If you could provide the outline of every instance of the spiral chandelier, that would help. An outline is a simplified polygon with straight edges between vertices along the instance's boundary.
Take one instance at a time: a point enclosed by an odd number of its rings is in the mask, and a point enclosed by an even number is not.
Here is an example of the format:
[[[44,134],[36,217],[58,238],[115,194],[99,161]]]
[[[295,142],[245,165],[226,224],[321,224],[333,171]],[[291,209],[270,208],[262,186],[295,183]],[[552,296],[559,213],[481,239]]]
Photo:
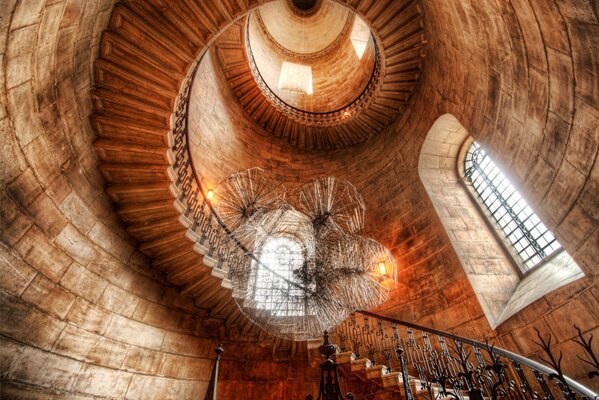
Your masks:
[[[242,313],[267,332],[279,337],[292,340],[304,340],[321,336],[323,331],[332,329],[354,311],[374,308],[386,300],[396,268],[394,259],[388,249],[376,241],[359,235],[364,227],[365,206],[361,196],[352,183],[333,177],[316,179],[302,186],[290,196],[283,185],[267,177],[262,169],[254,168],[234,173],[223,180],[214,190],[213,206],[218,216],[229,232],[235,244],[244,250],[246,257],[237,257],[227,261],[234,299]]]

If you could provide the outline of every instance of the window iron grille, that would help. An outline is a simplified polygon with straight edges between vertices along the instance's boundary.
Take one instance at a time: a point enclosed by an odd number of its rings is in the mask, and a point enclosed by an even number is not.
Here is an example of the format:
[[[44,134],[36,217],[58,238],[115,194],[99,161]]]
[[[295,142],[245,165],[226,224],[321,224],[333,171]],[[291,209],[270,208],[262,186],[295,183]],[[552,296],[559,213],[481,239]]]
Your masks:
[[[271,311],[277,316],[285,317],[296,316],[302,316],[305,312],[304,308],[303,293],[300,288],[291,285],[289,281],[295,280],[293,271],[302,267],[304,260],[303,249],[298,241],[285,237],[274,237],[266,240],[261,250],[259,260],[266,268],[257,267],[253,290],[255,300],[258,308]],[[281,277],[275,276],[274,271]]]
[[[546,227],[499,168],[480,146],[479,144],[473,141],[466,154],[464,165],[464,176],[470,182],[480,201],[493,219],[501,229],[500,235],[505,237],[519,258],[519,265],[523,273],[539,265],[551,256],[562,250],[561,246],[550,230]]]

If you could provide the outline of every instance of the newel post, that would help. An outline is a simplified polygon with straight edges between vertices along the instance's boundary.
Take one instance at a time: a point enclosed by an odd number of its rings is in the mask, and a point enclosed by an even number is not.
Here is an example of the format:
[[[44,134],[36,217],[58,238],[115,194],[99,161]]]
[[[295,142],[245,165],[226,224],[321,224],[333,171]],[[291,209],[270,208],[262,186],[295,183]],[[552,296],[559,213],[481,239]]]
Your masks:
[[[224,351],[222,344],[218,344],[220,345],[215,349],[216,354],[215,363],[212,373],[210,381],[206,395],[205,400],[216,400],[217,398],[218,371],[219,367],[220,359],[221,355]]]
[[[344,397],[341,391],[337,367],[339,366],[330,357],[336,353],[336,346],[329,341],[329,331],[324,331],[324,343],[320,348],[321,353],[326,359],[320,364],[321,372],[320,386],[318,400],[353,400],[354,398],[353,393],[348,393]],[[306,400],[313,400],[313,396],[311,394],[306,397]]]

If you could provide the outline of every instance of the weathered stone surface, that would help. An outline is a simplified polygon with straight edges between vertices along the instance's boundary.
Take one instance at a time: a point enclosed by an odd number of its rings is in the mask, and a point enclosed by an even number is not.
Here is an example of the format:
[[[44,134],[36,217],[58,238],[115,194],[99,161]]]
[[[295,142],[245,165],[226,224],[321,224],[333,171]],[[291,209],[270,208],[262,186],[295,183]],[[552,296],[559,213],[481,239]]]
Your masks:
[[[89,270],[103,277],[108,281],[117,286],[124,289],[129,290],[135,278],[138,274],[126,264],[119,261],[110,255],[103,252],[97,252],[94,258],[87,266]]]
[[[38,228],[32,226],[15,246],[16,251],[32,266],[52,280],[58,282],[68,268],[74,262],[71,258],[51,243],[48,240]]]
[[[126,372],[99,367],[92,365],[84,365],[76,380],[75,385],[79,391],[97,396],[106,397],[121,398],[125,396],[132,377],[132,374]]]
[[[78,359],[78,360],[103,366],[118,369],[121,365],[128,349],[128,345],[107,338],[72,326],[66,326],[57,341],[54,347],[55,352],[60,354]]]
[[[12,133],[12,125],[9,118],[4,118],[0,120],[0,146],[3,156],[0,160],[0,182],[7,183],[19,176],[26,168],[26,163],[19,149],[19,145]]]
[[[31,226],[32,222],[18,208],[14,201],[10,198],[3,189],[0,193],[0,202],[2,206],[0,209],[0,236],[3,242],[10,246],[14,246],[22,237]]]
[[[164,338],[165,334],[164,330],[145,325],[139,322],[118,315],[114,315],[106,331],[106,336],[127,343],[153,349],[159,349]]]
[[[60,281],[61,285],[79,295],[79,296],[92,302],[96,302],[100,297],[108,284],[106,281],[99,276],[89,271],[89,270],[75,262],[73,262]]]
[[[187,399],[191,400],[196,398],[205,396],[206,391],[208,386],[208,382],[188,381],[165,378],[157,377],[135,375],[132,379],[127,392],[126,399],[141,400],[149,397],[164,398],[172,398],[176,397],[180,399]]]
[[[125,290],[111,284],[109,284],[104,291],[99,301],[99,305],[114,312],[124,316],[131,317],[140,300],[138,297]]]
[[[212,354],[214,346],[212,340],[195,337],[191,335],[180,334],[172,332],[167,332],[162,345],[162,350],[169,352],[199,357],[208,357]]]
[[[73,389],[73,386],[82,367],[82,363],[74,362],[70,359],[47,352],[40,351],[39,349],[32,347],[24,347],[22,352],[12,363],[12,367],[8,375],[9,379],[23,382],[47,388],[60,388],[61,391],[69,391]]]
[[[126,263],[130,256],[132,251],[131,247],[112,232],[102,223],[96,223],[89,233],[89,238],[98,244],[98,245],[121,261]]]
[[[184,356],[169,354],[165,354],[163,365],[160,373],[168,377],[203,381],[209,381],[213,365],[213,361],[209,359],[203,358],[188,357]]]
[[[29,285],[21,297],[25,301],[34,304],[43,309],[51,315],[63,320],[75,301],[75,295],[65,290],[61,287],[39,273],[34,280]]]
[[[103,335],[107,327],[111,320],[112,316],[111,312],[78,297],[66,317],[66,321],[67,321],[83,329]]]
[[[71,192],[59,206],[59,207],[66,217],[80,230],[84,233],[86,233],[90,231],[94,224],[96,219],[87,206],[83,202],[80,197],[73,192]]]
[[[10,295],[0,292],[0,299],[1,305],[0,309],[2,324],[0,324],[0,330],[3,335],[14,338],[39,348],[46,350],[50,350],[58,336],[64,327],[64,323],[41,312],[31,307],[26,303]]]
[[[20,295],[27,287],[37,274],[37,270],[36,270],[23,261],[9,249],[2,244],[0,244],[0,275],[2,279],[0,283],[2,289],[16,296]]]
[[[422,83],[402,116],[387,130],[363,145],[340,152],[303,152],[285,145],[245,117],[232,96],[218,99],[223,107],[192,115],[199,130],[190,132],[198,171],[210,188],[233,170],[259,166],[271,171],[292,190],[312,178],[330,174],[349,179],[364,195],[369,217],[366,232],[390,247],[398,259],[399,284],[390,301],[379,310],[391,316],[429,323],[474,338],[501,336],[501,344],[513,350],[535,355],[533,325],[553,334],[577,377],[584,373],[568,341],[573,332],[565,321],[574,321],[596,335],[598,296],[590,294],[599,263],[597,128],[599,105],[597,1],[514,0],[509,3],[422,0],[428,44]],[[114,1],[8,1],[0,1],[0,56],[0,171],[2,187],[0,268],[3,293],[2,322],[2,396],[9,398],[202,398],[215,341],[194,336],[227,338],[224,321],[206,318],[210,310],[199,309],[162,282],[167,274],[149,269],[150,260],[137,251],[104,191],[106,177],[97,172],[100,155],[91,147],[96,134],[87,118],[93,109],[114,123],[125,120],[127,128],[98,124],[98,134],[126,135],[149,127],[141,118],[148,118],[162,147],[169,119],[139,111],[134,104],[161,103],[170,114],[182,74],[214,30],[245,12],[245,2],[231,2],[199,23],[189,13],[173,14],[170,7],[139,22],[136,17],[144,14],[144,2],[125,2],[139,7],[123,25],[110,24],[116,34],[141,35],[110,45],[100,44],[101,32],[108,27]],[[511,176],[589,277],[544,297],[491,331],[475,294],[465,280],[465,274],[485,265],[497,276],[503,271],[501,263],[486,262],[488,254],[497,255],[491,247],[479,246],[481,226],[454,192],[438,192],[453,203],[437,215],[415,171],[425,136],[437,116],[451,112],[472,136],[496,154],[499,163],[513,171]],[[298,397],[313,390],[314,371],[298,361],[291,381],[264,381],[273,370],[271,345],[258,346],[244,342],[246,358],[233,360],[238,365],[254,364],[222,382],[223,398],[256,397]],[[92,87],[99,87],[125,70],[138,74],[159,72],[162,90],[148,95],[156,76],[122,83],[120,103],[92,96]],[[429,168],[450,169],[460,143],[455,141],[435,146],[444,154],[424,160]],[[452,249],[450,239],[473,241],[465,253],[480,257],[478,264],[460,262],[463,253]],[[104,77],[92,65],[100,53],[121,70]],[[226,82],[217,75],[210,93],[225,96]],[[234,355],[243,354],[235,342],[224,342]],[[446,233],[442,221],[449,221],[459,228]],[[190,18],[184,28],[170,18]],[[448,183],[448,174],[440,174],[439,183]],[[193,40],[182,39],[186,35],[199,35]]]
[[[155,375],[159,373],[162,367],[164,358],[166,357],[165,353],[136,346],[130,346],[123,363],[123,368],[127,370],[146,374]]]
[[[92,259],[96,257],[96,252],[91,243],[76,227],[68,223],[55,239],[54,243],[81,265],[88,265]]]

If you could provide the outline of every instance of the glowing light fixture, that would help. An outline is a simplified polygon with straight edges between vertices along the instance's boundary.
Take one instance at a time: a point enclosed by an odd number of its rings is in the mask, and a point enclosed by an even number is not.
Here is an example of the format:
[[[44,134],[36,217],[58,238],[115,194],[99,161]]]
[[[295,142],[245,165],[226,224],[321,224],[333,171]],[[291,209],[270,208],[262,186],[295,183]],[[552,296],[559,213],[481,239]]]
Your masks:
[[[278,86],[279,89],[311,95],[313,94],[312,75],[312,69],[310,66],[283,61]]]
[[[211,201],[214,195],[214,191],[210,189],[209,191],[208,189],[206,196],[207,200]]]
[[[243,253],[231,252],[227,260],[232,289],[232,296],[243,314],[264,330],[278,337],[293,340],[302,340],[318,337],[323,330],[333,328],[353,311],[376,308],[387,299],[392,286],[387,274],[394,273],[396,263],[390,251],[377,241],[360,235],[364,227],[365,205],[357,189],[347,181],[333,177],[320,178],[302,185],[292,196],[288,196],[283,185],[271,179],[259,167],[234,173],[219,184],[214,190],[218,197],[217,213],[235,241],[242,245]]]
[[[379,271],[382,276],[386,276],[386,267],[384,262],[379,262]]]
[[[350,38],[358,59],[361,59],[364,54],[367,47],[370,36],[370,30],[368,26],[360,17],[356,15],[351,33]]]

